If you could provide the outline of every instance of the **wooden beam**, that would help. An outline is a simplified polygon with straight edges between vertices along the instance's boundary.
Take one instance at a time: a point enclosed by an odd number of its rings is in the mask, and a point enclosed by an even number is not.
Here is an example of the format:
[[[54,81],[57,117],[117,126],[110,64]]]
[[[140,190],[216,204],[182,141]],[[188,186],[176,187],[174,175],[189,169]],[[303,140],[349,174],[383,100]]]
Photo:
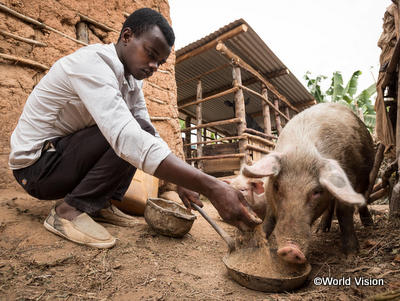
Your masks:
[[[241,122],[240,118],[232,118],[234,119],[223,120],[212,122],[196,126],[188,128],[182,130],[182,132],[191,131],[200,128],[210,127],[222,125],[229,124],[239,123]]]
[[[248,144],[247,146],[246,144],[246,149],[253,150],[266,154],[268,154],[270,151],[257,146],[252,145]]]
[[[219,159],[226,158],[240,158],[245,157],[245,154],[241,153],[237,153],[239,154],[225,154],[221,155],[209,156],[198,157],[186,159],[186,161],[190,161],[205,160]]]
[[[202,99],[197,100],[193,102],[191,102],[178,106],[178,109],[182,109],[189,106],[194,105],[200,104],[201,103],[207,101],[224,96],[225,95],[230,94],[235,92],[240,88],[236,87],[234,87],[232,88],[219,93],[206,97]]]
[[[275,112],[275,117],[276,127],[278,134],[280,134],[282,130],[281,122],[280,117],[279,113],[278,115],[279,109],[279,103],[278,99],[274,99],[274,103],[275,107],[277,110]]]
[[[245,133],[248,133],[260,136],[267,139],[276,139],[279,138],[275,136],[271,134],[272,135],[265,134],[253,129],[247,128],[245,129]]]
[[[10,37],[17,40],[40,47],[47,47],[47,44],[43,43],[42,42],[27,38],[21,37],[12,33],[5,31],[0,29],[0,32],[3,36]]]
[[[215,47],[220,41],[224,41],[229,39],[239,34],[248,30],[248,26],[244,24],[242,24],[238,26],[227,32],[223,34],[211,41],[200,47],[196,48],[193,50],[182,55],[176,57],[176,65],[185,60],[189,58],[200,54],[210,49]]]
[[[251,140],[254,140],[269,146],[275,146],[275,143],[266,139],[260,137],[255,135],[247,134],[249,133],[244,133],[243,136]]]
[[[190,158],[191,156],[191,148],[189,147],[187,147],[191,145],[191,133],[189,132],[185,132],[185,144],[182,146],[185,148],[186,158]],[[191,118],[190,116],[186,116],[185,123],[185,127],[188,128],[191,126]]]
[[[40,69],[45,71],[49,69],[49,67],[47,66],[32,60],[27,59],[11,55],[0,53],[0,58],[2,58],[26,65]]]
[[[276,113],[280,115],[287,120],[289,120],[288,119],[284,113],[279,110],[279,106],[278,108],[273,104],[266,98],[264,96],[253,90],[244,86],[238,86],[241,88],[248,92],[249,92],[257,96],[266,102],[275,112]]]
[[[221,42],[219,42],[216,47],[217,52],[218,51],[229,59],[235,64],[246,70],[252,74],[268,88],[272,93],[276,95],[277,98],[281,100],[285,103],[293,110],[296,112],[298,112],[297,108],[296,108],[287,100],[285,96],[281,95],[275,87],[269,82],[257,71],[251,66],[245,62],[239,57],[226,47],[226,45]]]
[[[4,5],[0,3],[0,10],[7,13],[28,23],[34,24],[35,25],[40,28],[49,30],[50,31],[54,32],[62,36],[75,42],[86,46],[88,44],[71,37],[62,32],[59,31],[45,24],[34,19],[24,15],[16,11],[11,9]]]
[[[200,126],[202,125],[202,101],[201,103],[202,97],[202,84],[201,80],[199,80],[197,86],[197,94],[196,98],[198,102],[196,105],[196,126],[198,126],[197,131],[197,141],[202,142],[203,138],[201,133],[202,129]],[[203,154],[202,149],[203,147],[200,143],[197,148],[197,156],[201,158]],[[199,169],[202,170],[202,166],[201,161],[198,166]]]
[[[118,33],[120,32],[102,23],[80,13],[78,13],[78,15],[80,18],[82,20],[86,22],[90,23],[99,28],[107,32],[114,32]]]
[[[86,22],[78,22],[76,25],[76,35],[77,39],[86,43],[89,43],[89,31],[88,26]]]

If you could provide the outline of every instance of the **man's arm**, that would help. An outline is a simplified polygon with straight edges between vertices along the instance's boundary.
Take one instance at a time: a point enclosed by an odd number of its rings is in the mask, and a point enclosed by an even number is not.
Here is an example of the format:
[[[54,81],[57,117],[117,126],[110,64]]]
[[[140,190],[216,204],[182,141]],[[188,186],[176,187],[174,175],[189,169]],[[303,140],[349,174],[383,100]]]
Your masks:
[[[247,230],[254,227],[262,222],[250,208],[247,204],[242,194],[227,184],[215,178],[204,173],[181,160],[171,153],[163,160],[155,171],[154,175],[159,178],[200,193],[207,197],[211,202],[223,219],[233,225],[243,230]]]

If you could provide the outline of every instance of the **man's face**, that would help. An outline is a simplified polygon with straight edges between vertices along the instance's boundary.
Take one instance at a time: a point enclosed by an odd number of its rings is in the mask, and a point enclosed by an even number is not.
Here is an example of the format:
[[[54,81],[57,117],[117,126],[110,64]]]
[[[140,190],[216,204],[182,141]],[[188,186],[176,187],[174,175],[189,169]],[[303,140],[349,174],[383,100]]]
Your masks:
[[[157,25],[152,27],[152,28],[137,37],[133,34],[130,28],[125,28],[122,33],[120,42],[123,44],[120,58],[124,66],[126,73],[133,75],[136,79],[141,80],[149,77],[157,70],[159,66],[165,62],[171,52],[171,48],[168,44],[163,34]]]

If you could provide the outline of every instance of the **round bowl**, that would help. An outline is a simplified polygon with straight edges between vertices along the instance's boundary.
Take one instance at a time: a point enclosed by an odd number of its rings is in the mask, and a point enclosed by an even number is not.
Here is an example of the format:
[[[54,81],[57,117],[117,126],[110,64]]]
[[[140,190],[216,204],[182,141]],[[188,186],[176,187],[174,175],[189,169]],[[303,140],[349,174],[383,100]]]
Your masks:
[[[196,217],[194,214],[188,213],[185,207],[175,202],[168,200],[160,198],[149,198],[146,203],[144,214],[145,219],[148,225],[158,233],[167,236],[179,238],[184,236],[185,234],[189,232],[191,228]]]

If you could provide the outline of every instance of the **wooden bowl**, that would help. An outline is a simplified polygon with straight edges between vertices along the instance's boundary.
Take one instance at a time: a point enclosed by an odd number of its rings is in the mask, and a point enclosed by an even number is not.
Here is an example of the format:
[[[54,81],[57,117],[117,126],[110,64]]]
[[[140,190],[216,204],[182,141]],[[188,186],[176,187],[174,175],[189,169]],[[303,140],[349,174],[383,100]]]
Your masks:
[[[193,213],[188,213],[187,209],[183,206],[175,202],[168,200],[160,198],[149,198],[146,203],[144,214],[145,219],[148,225],[158,233],[167,236],[179,238],[184,236],[185,234],[189,232],[191,228],[196,217]]]

